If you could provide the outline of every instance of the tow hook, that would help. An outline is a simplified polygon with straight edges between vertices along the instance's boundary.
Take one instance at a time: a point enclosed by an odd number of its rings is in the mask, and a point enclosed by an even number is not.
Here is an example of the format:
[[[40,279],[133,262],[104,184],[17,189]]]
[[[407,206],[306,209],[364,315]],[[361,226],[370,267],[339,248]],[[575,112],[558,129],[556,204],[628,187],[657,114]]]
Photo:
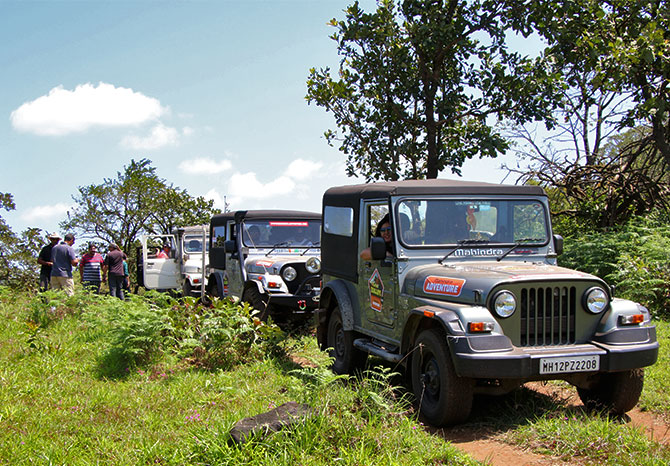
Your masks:
[[[301,311],[306,309],[306,301],[304,300],[299,300],[298,303],[299,308]]]

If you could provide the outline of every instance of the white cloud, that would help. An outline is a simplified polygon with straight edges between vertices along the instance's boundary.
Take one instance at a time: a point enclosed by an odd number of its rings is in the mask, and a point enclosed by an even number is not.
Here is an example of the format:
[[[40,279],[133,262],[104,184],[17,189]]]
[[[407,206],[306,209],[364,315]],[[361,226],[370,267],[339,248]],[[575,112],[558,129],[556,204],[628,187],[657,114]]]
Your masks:
[[[186,126],[182,128],[182,133],[184,136],[188,136],[192,135],[195,131],[192,127]]]
[[[142,137],[143,136],[130,135],[123,138],[121,142],[122,147],[139,150],[150,150],[159,148],[170,145],[177,145],[179,141],[179,133],[177,129],[166,126],[162,123],[158,123],[151,130],[149,135]]]
[[[290,163],[284,173],[284,175],[299,181],[306,180],[315,176],[320,171],[323,166],[322,162],[315,162],[303,159],[297,159]]]
[[[216,161],[210,158],[198,158],[196,159],[182,161],[178,166],[179,170],[185,173],[193,175],[203,175],[218,174],[231,169],[232,163],[228,160]]]
[[[283,175],[265,184],[259,181],[256,174],[252,172],[242,174],[237,172],[231,176],[228,188],[230,195],[236,198],[255,199],[270,199],[274,197],[289,194],[295,189],[296,183],[290,178]]]
[[[58,136],[76,132],[83,132],[93,127],[121,127],[137,125],[157,119],[169,111],[161,105],[159,101],[128,88],[119,87],[101,82],[96,86],[90,83],[78,85],[74,90],[68,90],[58,86],[50,90],[48,94],[23,104],[11,113],[10,120],[15,130],[42,135]]]
[[[71,205],[61,203],[53,205],[38,206],[28,209],[20,215],[20,219],[27,222],[32,222],[40,220],[48,220],[60,217],[64,217],[72,207]]]

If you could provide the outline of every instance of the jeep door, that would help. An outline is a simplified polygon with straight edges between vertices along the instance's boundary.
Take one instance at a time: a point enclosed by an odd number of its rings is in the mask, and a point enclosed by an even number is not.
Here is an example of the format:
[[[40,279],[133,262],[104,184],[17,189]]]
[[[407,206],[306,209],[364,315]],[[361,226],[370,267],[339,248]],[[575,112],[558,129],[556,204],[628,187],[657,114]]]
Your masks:
[[[240,247],[241,244],[238,235],[239,225],[232,220],[228,222],[228,239],[234,241],[236,246],[234,251],[226,250],[226,261],[225,278],[227,282],[227,294],[241,299],[244,281],[242,274],[242,266],[244,259]]]
[[[362,250],[368,247],[379,223],[389,211],[386,199],[377,201],[364,201],[361,210],[361,223],[359,243],[359,274],[358,290],[361,307],[362,318],[369,322],[379,326],[376,330],[382,333],[389,333],[384,329],[393,329],[396,320],[395,303],[397,281],[395,277],[395,265],[392,257],[385,260],[365,260],[360,257]]]
[[[175,252],[175,245],[176,243],[174,235],[147,235],[142,237],[143,273],[143,278],[145,289],[163,290],[180,288],[180,268],[175,257],[173,256],[166,259],[162,258],[157,258],[155,252],[157,248],[164,244],[170,244],[173,255]]]

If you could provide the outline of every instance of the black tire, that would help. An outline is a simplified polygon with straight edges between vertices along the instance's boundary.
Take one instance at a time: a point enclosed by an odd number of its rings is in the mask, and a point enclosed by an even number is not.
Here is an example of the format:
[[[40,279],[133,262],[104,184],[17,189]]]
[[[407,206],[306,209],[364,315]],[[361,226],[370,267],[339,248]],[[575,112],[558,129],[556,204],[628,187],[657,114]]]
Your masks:
[[[644,380],[644,369],[634,369],[625,371],[612,373],[606,373],[599,375],[596,383],[590,388],[578,388],[577,390],[580,398],[587,409],[597,411],[605,411],[615,415],[621,415],[633,409],[639,400],[643,388]]]
[[[327,338],[327,347],[330,348],[329,354],[333,359],[332,370],[338,374],[353,374],[363,368],[367,360],[367,354],[353,346],[354,336],[354,331],[344,331],[341,314],[339,307],[335,307],[331,313],[328,321]]]
[[[416,341],[411,360],[411,382],[416,404],[420,413],[425,420],[432,425],[439,426],[463,422],[470,416],[473,398],[474,384],[472,379],[457,377],[444,334],[437,329],[428,329],[421,332]]]
[[[252,285],[245,290],[242,297],[242,301],[246,302],[254,309],[259,311],[258,318],[263,321],[267,320],[269,313],[268,305],[269,297],[265,294],[261,294],[255,285]]]
[[[203,305],[207,306],[211,306],[213,303],[213,298],[219,297],[218,290],[218,286],[217,286],[215,278],[212,277],[210,281],[211,284],[206,288],[202,301]]]
[[[188,297],[192,296],[192,292],[193,288],[190,282],[187,278],[184,282],[182,290],[182,294],[184,297]]]

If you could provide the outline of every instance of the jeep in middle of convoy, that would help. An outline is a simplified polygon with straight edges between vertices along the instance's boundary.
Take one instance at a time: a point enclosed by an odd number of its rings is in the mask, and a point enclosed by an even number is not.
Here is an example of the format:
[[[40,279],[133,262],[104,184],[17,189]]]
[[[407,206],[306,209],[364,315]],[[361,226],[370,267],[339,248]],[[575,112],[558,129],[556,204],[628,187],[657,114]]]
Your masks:
[[[250,210],[224,213],[214,216],[210,223],[210,244],[207,293],[209,297],[230,297],[248,303],[260,312],[259,318],[264,319],[271,315],[275,320],[300,315],[310,316],[318,304],[321,277],[320,246],[321,217],[319,213],[279,210]]]

